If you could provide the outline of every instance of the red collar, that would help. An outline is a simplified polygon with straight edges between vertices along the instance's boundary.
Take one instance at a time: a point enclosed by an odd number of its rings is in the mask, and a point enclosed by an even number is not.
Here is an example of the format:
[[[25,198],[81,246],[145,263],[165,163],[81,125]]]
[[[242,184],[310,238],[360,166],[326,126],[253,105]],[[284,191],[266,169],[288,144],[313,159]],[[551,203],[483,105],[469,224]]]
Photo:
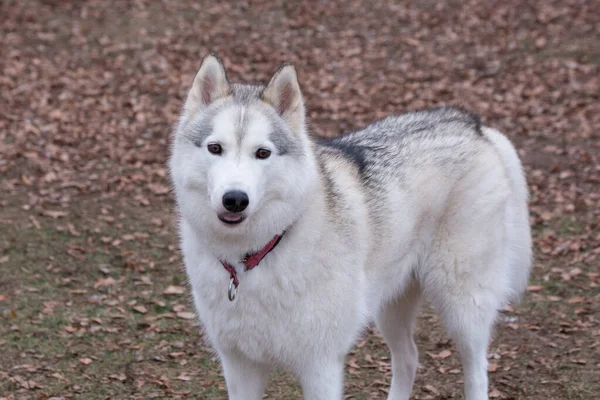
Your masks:
[[[245,265],[245,270],[250,270],[254,268],[263,260],[266,255],[278,245],[285,232],[284,231],[281,235],[277,235],[270,241],[260,250],[253,254],[247,254],[241,262]],[[231,281],[235,287],[236,290],[240,282],[239,281],[235,268],[226,262],[221,260],[223,266],[230,274]],[[233,300],[231,295],[230,293],[230,300]],[[232,296],[235,297],[235,292]]]

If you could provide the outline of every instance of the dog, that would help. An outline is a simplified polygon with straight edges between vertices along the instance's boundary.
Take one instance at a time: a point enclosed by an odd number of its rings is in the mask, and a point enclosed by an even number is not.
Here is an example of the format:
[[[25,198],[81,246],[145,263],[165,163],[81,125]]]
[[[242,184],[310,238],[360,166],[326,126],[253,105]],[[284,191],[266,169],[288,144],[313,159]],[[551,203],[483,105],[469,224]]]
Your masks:
[[[215,54],[206,55],[190,89],[173,136],[169,168],[179,215],[180,244],[197,314],[221,362],[229,396],[233,400],[262,400],[270,371],[276,366],[289,370],[299,378],[305,400],[343,399],[344,358],[367,324],[374,321],[391,351],[393,375],[388,400],[409,400],[419,358],[412,332],[422,299],[429,301],[441,315],[441,320],[459,350],[464,371],[464,389],[466,400],[488,400],[487,348],[497,311],[524,292],[528,280],[532,256],[528,209],[528,192],[521,163],[512,143],[499,131],[482,125],[477,116],[461,108],[445,107],[390,116],[346,136],[319,141],[308,134],[305,107],[295,68],[289,64],[282,65],[266,86],[229,83],[224,66]]]

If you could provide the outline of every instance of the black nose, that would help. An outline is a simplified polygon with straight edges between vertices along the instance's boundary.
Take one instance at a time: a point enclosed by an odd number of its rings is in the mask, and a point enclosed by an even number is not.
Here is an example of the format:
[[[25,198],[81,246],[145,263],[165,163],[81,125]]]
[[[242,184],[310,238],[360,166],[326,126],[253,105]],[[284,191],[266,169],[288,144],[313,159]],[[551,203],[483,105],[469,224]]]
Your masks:
[[[240,212],[247,208],[249,201],[248,195],[245,192],[236,190],[226,192],[223,196],[222,203],[226,210],[233,212]]]

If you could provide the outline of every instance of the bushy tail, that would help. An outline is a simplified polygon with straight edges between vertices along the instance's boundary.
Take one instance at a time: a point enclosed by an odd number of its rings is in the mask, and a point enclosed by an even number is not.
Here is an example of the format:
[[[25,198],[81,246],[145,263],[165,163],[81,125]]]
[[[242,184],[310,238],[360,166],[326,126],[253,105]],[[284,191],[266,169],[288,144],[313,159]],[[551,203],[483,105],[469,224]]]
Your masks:
[[[513,145],[505,136],[496,130],[485,127],[483,133],[491,140],[503,163],[509,180],[512,193],[507,221],[509,225],[507,230],[511,236],[509,240],[510,261],[511,267],[513,300],[517,300],[526,289],[529,278],[532,261],[532,246],[528,207],[528,190],[521,162]]]

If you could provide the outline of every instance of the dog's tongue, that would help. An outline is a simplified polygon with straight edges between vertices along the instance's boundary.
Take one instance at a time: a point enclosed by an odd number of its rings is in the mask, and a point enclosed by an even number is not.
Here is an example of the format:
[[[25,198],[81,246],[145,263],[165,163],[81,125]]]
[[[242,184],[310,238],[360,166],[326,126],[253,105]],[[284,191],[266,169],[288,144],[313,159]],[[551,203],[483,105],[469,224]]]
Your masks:
[[[222,218],[227,221],[234,222],[240,221],[242,218],[242,216],[238,214],[234,213],[227,212],[222,214]]]

